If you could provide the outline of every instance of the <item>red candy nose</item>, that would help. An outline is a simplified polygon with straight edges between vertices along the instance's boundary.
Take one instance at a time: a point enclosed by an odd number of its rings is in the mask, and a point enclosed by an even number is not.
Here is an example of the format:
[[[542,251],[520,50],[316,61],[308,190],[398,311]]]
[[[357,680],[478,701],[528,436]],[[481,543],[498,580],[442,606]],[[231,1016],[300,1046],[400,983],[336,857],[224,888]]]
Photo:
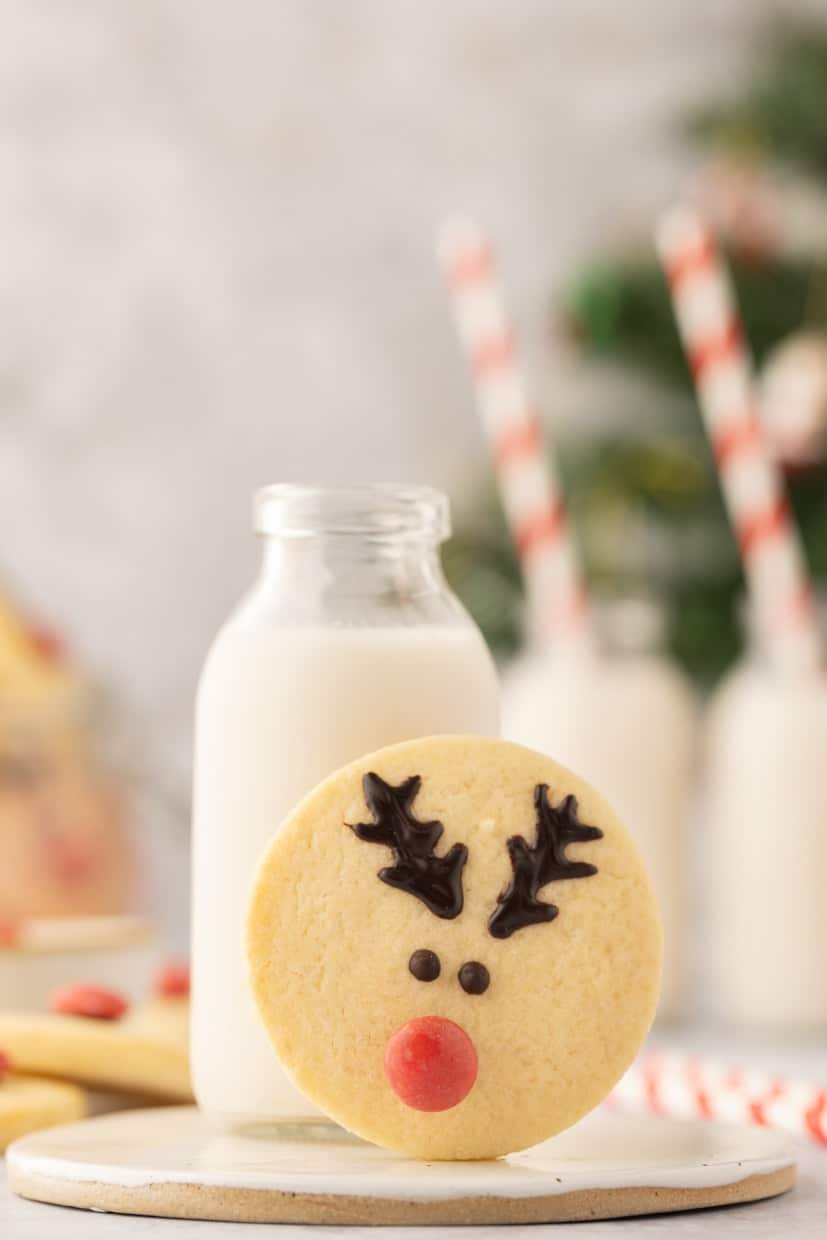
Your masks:
[[[409,1107],[426,1112],[438,1112],[454,1107],[466,1097],[475,1083],[478,1069],[477,1053],[470,1037],[458,1024],[438,1016],[426,1016],[411,1019],[391,1036],[386,1045],[384,1061],[386,1075],[397,1096]]]

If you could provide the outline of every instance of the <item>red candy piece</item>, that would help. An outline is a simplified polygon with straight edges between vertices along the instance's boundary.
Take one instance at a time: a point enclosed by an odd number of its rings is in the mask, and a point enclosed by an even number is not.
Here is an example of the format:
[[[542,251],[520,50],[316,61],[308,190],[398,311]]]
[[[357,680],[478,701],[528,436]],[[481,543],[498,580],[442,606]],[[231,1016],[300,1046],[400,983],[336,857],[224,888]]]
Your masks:
[[[189,966],[186,962],[178,961],[170,961],[160,969],[155,979],[155,991],[159,996],[169,998],[189,996],[190,991],[190,973]]]
[[[8,1055],[4,1051],[0,1050],[0,1082],[9,1071],[11,1067],[11,1062]]]
[[[50,994],[49,1005],[52,1011],[57,1013],[106,1020],[117,1020],[128,1010],[128,1002],[119,993],[91,984],[72,984],[57,989]]]
[[[58,663],[66,657],[66,649],[64,641],[57,631],[45,625],[34,624],[29,626],[29,640],[36,651],[47,663]]]
[[[13,947],[19,942],[21,927],[21,922],[11,918],[0,918],[0,947]]]
[[[466,1097],[475,1083],[478,1070],[478,1057],[472,1040],[459,1025],[443,1017],[426,1016],[411,1019],[391,1036],[386,1045],[384,1063],[386,1075],[397,1096],[409,1107],[426,1112],[438,1112],[454,1107]]]
[[[98,862],[95,847],[92,841],[70,836],[65,833],[50,833],[43,838],[46,865],[61,885],[68,888],[74,887],[87,881],[93,874]]]

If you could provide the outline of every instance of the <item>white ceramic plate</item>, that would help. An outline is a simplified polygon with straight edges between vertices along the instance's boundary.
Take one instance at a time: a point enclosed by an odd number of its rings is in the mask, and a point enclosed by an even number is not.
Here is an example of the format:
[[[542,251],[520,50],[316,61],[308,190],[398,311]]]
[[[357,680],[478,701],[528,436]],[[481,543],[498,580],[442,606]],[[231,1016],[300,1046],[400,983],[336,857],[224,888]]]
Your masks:
[[[194,1108],[172,1108],[111,1115],[55,1129],[18,1141],[9,1152],[9,1179],[16,1192],[37,1200],[96,1209],[161,1216],[285,1222],[400,1223],[522,1222],[622,1216],[754,1200],[786,1191],[794,1182],[795,1166],[792,1143],[786,1136],[769,1130],[649,1117],[628,1117],[599,1110],[567,1132],[522,1154],[488,1162],[422,1163],[367,1145],[325,1121],[306,1121],[246,1137],[213,1132]]]

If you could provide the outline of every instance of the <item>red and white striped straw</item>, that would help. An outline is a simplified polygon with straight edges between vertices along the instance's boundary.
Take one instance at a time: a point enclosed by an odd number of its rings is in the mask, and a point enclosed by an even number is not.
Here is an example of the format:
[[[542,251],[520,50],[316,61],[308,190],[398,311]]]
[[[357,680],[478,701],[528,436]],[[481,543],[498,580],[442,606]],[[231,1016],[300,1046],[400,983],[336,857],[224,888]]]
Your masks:
[[[540,419],[528,395],[527,386],[518,358],[515,335],[507,316],[496,276],[491,242],[475,223],[463,220],[447,222],[439,232],[438,252],[450,289],[457,328],[468,361],[483,427],[489,444],[504,509],[523,572],[528,600],[528,616],[531,635],[541,646],[587,639],[590,629],[586,594],[557,472],[545,446]]]
[[[678,1051],[657,1051],[645,1055],[632,1066],[607,1099],[608,1104],[619,1109],[678,1118],[701,1118],[779,1128],[827,1148],[827,1088],[810,1082],[794,1081],[758,1070],[736,1068],[716,1059],[686,1055]]]
[[[662,216],[655,237],[671,293],[676,319],[717,464],[720,481],[744,567],[758,631],[774,664],[789,675],[810,674],[821,666],[822,650],[814,611],[812,587],[780,473],[769,450],[754,391],[753,368],[730,277],[710,231],[694,211],[678,206]]]

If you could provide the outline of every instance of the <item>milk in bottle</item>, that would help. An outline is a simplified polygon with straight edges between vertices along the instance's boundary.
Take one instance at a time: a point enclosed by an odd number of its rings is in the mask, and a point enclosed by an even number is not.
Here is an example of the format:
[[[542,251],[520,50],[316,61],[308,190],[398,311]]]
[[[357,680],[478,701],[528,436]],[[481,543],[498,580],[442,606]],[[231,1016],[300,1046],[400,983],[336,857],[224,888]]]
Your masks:
[[[192,1067],[197,1102],[208,1115],[231,1126],[312,1113],[314,1108],[296,1091],[279,1065],[255,1012],[247,984],[244,929],[247,902],[256,865],[267,843],[290,808],[326,774],[364,753],[408,738],[440,732],[497,734],[498,694],[495,670],[482,636],[443,580],[438,547],[448,533],[448,500],[426,487],[371,486],[340,489],[276,486],[258,494],[255,525],[264,545],[260,579],[220,631],[207,658],[198,691],[194,777]]]

